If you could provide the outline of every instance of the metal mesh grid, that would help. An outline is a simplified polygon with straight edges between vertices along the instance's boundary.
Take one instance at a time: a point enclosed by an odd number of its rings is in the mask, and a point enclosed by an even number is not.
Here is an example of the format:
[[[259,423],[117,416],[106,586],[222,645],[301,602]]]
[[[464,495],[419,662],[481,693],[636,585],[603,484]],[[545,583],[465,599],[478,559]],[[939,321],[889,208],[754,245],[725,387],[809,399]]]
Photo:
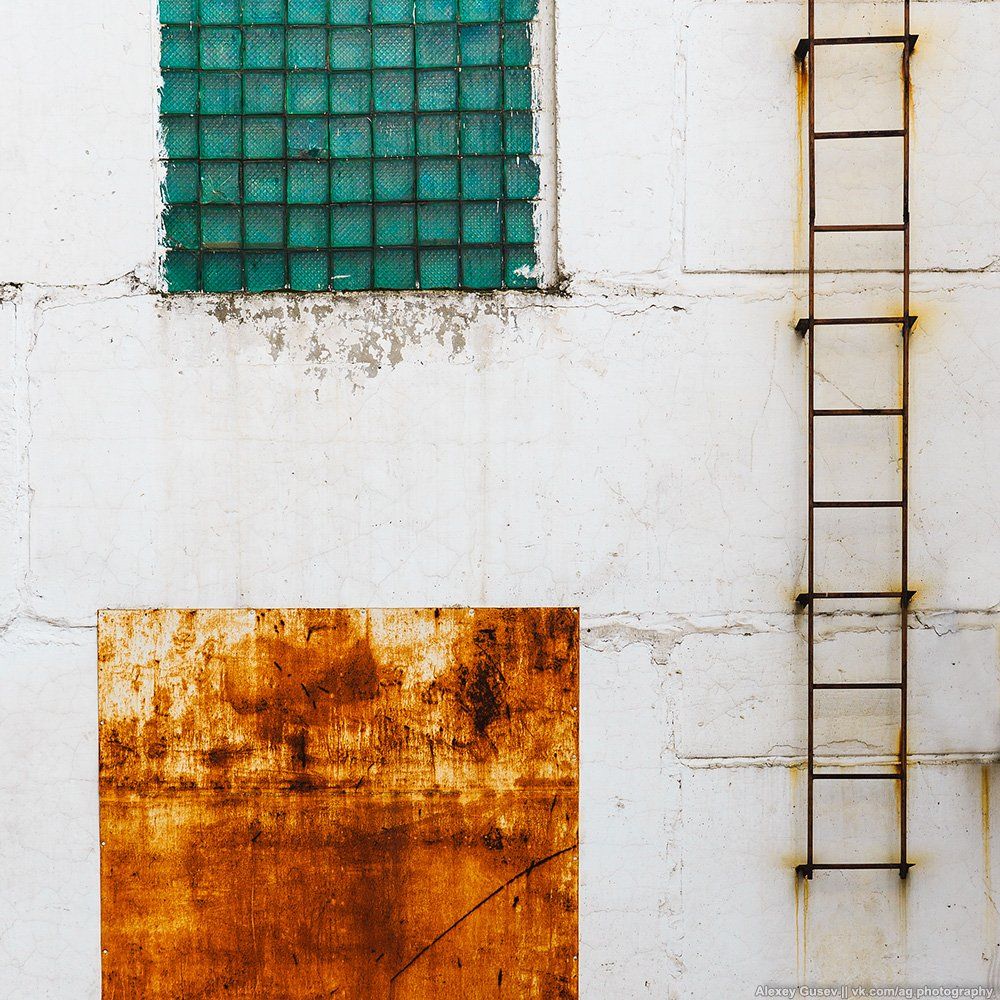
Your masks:
[[[160,0],[162,73],[161,119],[167,155],[165,184],[166,274],[169,291],[214,291],[534,288],[537,265],[533,206],[539,195],[540,173],[534,154],[531,23],[539,0]]]

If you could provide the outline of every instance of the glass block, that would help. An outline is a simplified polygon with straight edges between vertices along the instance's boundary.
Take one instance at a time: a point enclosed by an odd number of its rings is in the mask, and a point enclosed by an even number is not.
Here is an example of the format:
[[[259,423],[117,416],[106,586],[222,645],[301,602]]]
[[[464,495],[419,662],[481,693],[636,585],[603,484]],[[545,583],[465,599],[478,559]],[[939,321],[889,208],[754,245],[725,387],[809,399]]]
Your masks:
[[[457,0],[416,0],[416,21],[421,22],[431,22],[454,21],[457,16]]]
[[[373,238],[372,209],[371,205],[336,205],[331,208],[331,245],[335,247],[371,247]]]
[[[507,197],[517,199],[530,199],[538,197],[540,186],[540,170],[537,163],[527,157],[511,157],[506,160],[505,171],[506,178],[505,183]]]
[[[202,114],[238,114],[241,110],[241,78],[238,73],[220,72],[200,73],[200,110]]]
[[[413,109],[415,93],[414,71],[410,70],[382,70],[374,72],[374,105],[376,111],[409,111]]]
[[[165,269],[165,275],[167,286],[170,292],[186,292],[199,290],[198,267],[198,254],[176,251],[171,251],[166,254]]]
[[[429,290],[440,289],[451,289],[459,287],[459,255],[457,250],[451,249],[434,249],[419,251],[419,280],[420,288]]]
[[[457,155],[459,151],[459,120],[457,115],[422,115],[417,118],[416,126],[417,152],[423,155]]]
[[[415,207],[411,205],[388,205],[380,204],[375,207],[375,231],[376,246],[412,246],[415,241]]]
[[[169,157],[196,157],[198,153],[198,136],[197,119],[193,117],[165,117],[161,119],[164,146]]]
[[[437,158],[433,159],[417,159],[417,196],[419,200],[455,200],[460,196],[459,179],[459,160],[455,158]]]
[[[246,287],[247,291],[256,292],[279,290],[285,288],[287,284],[285,253],[247,253],[245,259]]]
[[[169,247],[188,249],[197,249],[199,245],[199,209],[194,206],[174,206],[168,208],[164,215],[164,221],[167,243]]]
[[[243,286],[242,263],[240,253],[220,252],[218,253],[206,253],[202,255],[202,281],[204,290],[210,292],[229,292],[242,290]]]
[[[166,176],[164,186],[165,199],[169,204],[190,203],[196,203],[199,199],[199,170],[197,162],[189,161],[176,161],[167,163]]]
[[[386,114],[375,116],[373,124],[373,137],[375,156],[412,156],[415,151],[415,134],[413,118],[408,115],[397,115]]]
[[[286,107],[289,114],[316,114],[325,113],[328,108],[328,90],[326,74],[315,72],[297,72],[288,74]]]
[[[325,68],[327,63],[327,32],[325,28],[290,28],[287,32],[287,50],[288,68],[295,69]]]
[[[465,23],[499,21],[501,17],[501,0],[459,0],[459,10],[460,20]]]
[[[370,119],[358,117],[353,118],[345,117],[339,117],[331,120],[330,131],[330,144],[331,154],[336,157],[370,157],[372,149],[371,124]]]
[[[250,114],[284,113],[285,107],[285,79],[283,73],[247,73],[243,76],[245,81],[244,104],[244,112]]]
[[[430,68],[458,66],[458,34],[456,24],[421,24],[415,28],[416,52],[416,66],[420,68]]]
[[[462,271],[463,287],[483,290],[500,289],[503,284],[503,252],[498,248],[474,247],[464,247],[462,251]]]
[[[538,0],[161,0],[164,85],[161,114],[167,156],[164,223],[172,288],[201,287],[214,291],[292,287],[304,290],[418,287],[500,288],[534,286],[534,206],[541,175],[534,161],[530,22],[537,12]]]
[[[238,204],[240,200],[240,170],[238,162],[226,161],[202,161],[201,166],[201,202],[206,203],[215,203]]]
[[[242,242],[242,217],[240,209],[236,206],[204,205],[201,211],[201,238],[204,247],[211,249],[238,249]]]
[[[327,24],[328,0],[287,0],[288,23],[293,24]]]
[[[227,28],[212,28],[206,27],[200,31],[200,47],[201,69],[240,69],[242,64],[242,34],[239,29]]]
[[[460,238],[459,223],[459,204],[455,202],[442,202],[440,203],[423,203],[418,206],[417,221],[418,239],[421,244],[457,244]]]
[[[371,66],[372,54],[371,29],[359,27],[338,27],[330,30],[329,48],[331,69],[366,69]]]
[[[240,24],[240,0],[200,0],[200,21],[205,24]]]
[[[394,160],[375,160],[374,165],[374,175],[375,197],[377,201],[412,201],[415,196],[414,161],[410,158]]]
[[[373,266],[372,253],[368,251],[342,251],[333,253],[333,273],[331,282],[335,290],[345,291],[371,289],[373,282]]]
[[[501,48],[500,29],[499,24],[463,24],[460,31],[461,66],[492,66],[499,65]]]
[[[465,155],[499,154],[503,152],[503,139],[501,118],[499,113],[492,114],[468,114],[461,117],[461,152]]]
[[[192,114],[198,111],[198,74],[193,72],[167,71],[162,74],[164,79],[161,97],[161,111],[165,114]]]
[[[502,162],[499,158],[481,157],[473,157],[462,160],[462,197],[469,200],[494,200],[503,196],[503,177]]]
[[[416,269],[415,252],[411,250],[397,250],[376,250],[374,256],[374,287],[378,289],[397,290],[412,289],[416,287]]]
[[[519,154],[528,155],[534,151],[534,134],[533,117],[530,112],[511,112],[505,114],[504,131],[504,137],[505,151],[510,154]]]
[[[538,0],[503,0],[504,12],[504,19],[507,21],[530,21],[538,14]]]
[[[504,28],[503,47],[503,62],[506,67],[527,67],[532,61],[532,50],[529,26],[525,24],[506,24]]]
[[[166,68],[198,68],[198,34],[197,29],[187,26],[162,27],[161,33],[160,66]]]
[[[372,185],[372,167],[370,161],[359,159],[334,160],[331,165],[331,200],[335,202],[370,202],[373,196]]]
[[[372,19],[374,23],[393,24],[400,24],[413,23],[414,5],[413,0],[371,0]]]
[[[159,7],[160,21],[165,24],[178,23],[190,23],[198,20],[199,0],[160,0]]]
[[[290,117],[287,122],[287,133],[288,155],[294,158],[326,158],[329,154],[329,132],[326,117]]]
[[[242,0],[243,12],[243,22],[249,24],[279,24],[285,21],[285,0]]]
[[[513,68],[505,70],[503,74],[504,78],[504,108],[508,110],[530,110],[532,106],[532,81],[530,69]]]
[[[537,288],[537,279],[534,272],[537,266],[537,258],[533,246],[507,248],[505,263],[505,283],[508,288]]]
[[[328,246],[330,229],[329,224],[329,208],[314,206],[291,206],[288,211],[289,216],[288,227],[288,246],[298,248],[316,248]]]
[[[453,70],[422,70],[417,73],[417,84],[418,106],[421,111],[446,111],[458,109],[458,72]]]
[[[335,114],[367,114],[371,108],[371,75],[363,72],[334,72],[330,78],[330,111]]]
[[[284,135],[284,119],[279,117],[243,117],[244,145],[244,156],[251,159],[283,157],[285,152]]]
[[[244,166],[243,188],[245,201],[249,203],[279,203],[284,200],[285,184],[285,167],[283,163],[265,162],[247,162]]]
[[[243,64],[245,68],[253,69],[284,68],[285,45],[284,29],[280,27],[259,27],[255,26],[244,29],[244,49]]]
[[[477,244],[485,243],[496,244],[502,242],[502,210],[499,202],[465,202],[462,209],[462,242]]]
[[[482,110],[499,109],[502,104],[502,94],[501,71],[495,68],[481,67],[475,67],[461,70],[459,75],[460,91],[460,106],[462,110]]]
[[[507,241],[511,243],[520,243],[533,244],[535,239],[534,222],[534,208],[531,202],[518,201],[506,203],[504,212],[505,218],[505,236]]]
[[[289,255],[289,285],[291,289],[298,291],[323,291],[329,288],[329,260],[326,252],[298,252]]]
[[[200,141],[201,157],[209,159],[232,159],[241,157],[241,120],[239,116],[213,116],[200,118]]]
[[[288,164],[287,183],[287,201],[293,204],[322,204],[328,201],[329,185],[328,168],[326,162],[292,162]]]
[[[282,248],[286,243],[285,208],[274,205],[249,205],[244,208],[244,227],[247,246]]]
[[[388,26],[380,25],[373,28],[373,66],[380,68],[406,68],[414,66],[414,31],[413,27]]]
[[[369,24],[370,0],[330,0],[330,23],[337,25],[354,25]]]

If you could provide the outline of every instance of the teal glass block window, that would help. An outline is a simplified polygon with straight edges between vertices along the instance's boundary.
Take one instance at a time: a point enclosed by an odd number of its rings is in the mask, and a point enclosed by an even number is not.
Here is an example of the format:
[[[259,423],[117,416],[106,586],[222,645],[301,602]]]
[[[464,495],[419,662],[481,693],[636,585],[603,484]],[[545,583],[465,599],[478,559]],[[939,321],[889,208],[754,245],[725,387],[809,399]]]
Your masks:
[[[166,281],[171,292],[354,291],[380,289],[497,289],[537,287],[536,208],[542,182],[535,136],[533,40],[539,0],[160,0],[161,119],[164,154]]]

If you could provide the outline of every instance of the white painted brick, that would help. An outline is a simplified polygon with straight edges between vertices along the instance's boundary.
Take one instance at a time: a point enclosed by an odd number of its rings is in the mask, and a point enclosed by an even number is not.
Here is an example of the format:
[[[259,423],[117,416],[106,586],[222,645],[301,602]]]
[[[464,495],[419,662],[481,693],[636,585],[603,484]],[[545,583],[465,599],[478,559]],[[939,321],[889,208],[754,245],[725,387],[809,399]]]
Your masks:
[[[100,996],[99,955],[99,841],[97,795],[96,641],[92,630],[76,630],[70,634],[46,627],[19,626],[0,640],[0,758],[5,762],[0,777],[0,796],[4,804],[0,820],[0,995],[12,998],[30,997],[42,1000],[97,1000]]]
[[[808,194],[799,124],[805,128],[805,101],[797,115],[795,64],[790,54],[804,29],[802,5],[785,3],[706,3],[694,7],[684,41],[687,70],[685,266],[692,271],[774,271],[806,266],[807,244],[802,226]],[[914,84],[914,125],[912,169],[913,266],[918,269],[977,270],[995,261],[1000,232],[995,201],[1000,169],[991,148],[1000,97],[992,83],[993,65],[973,54],[981,39],[994,35],[1000,12],[990,3],[914,3],[911,29],[921,36],[911,65]],[[884,221],[853,218],[870,192],[869,179],[881,186],[886,205],[868,206],[883,215],[899,204],[879,166],[877,149],[864,142],[864,153],[851,170],[843,165],[844,152],[838,151],[843,171],[826,170],[817,189],[829,217],[817,218],[820,222]],[[887,76],[854,71],[857,86],[850,90],[835,61],[821,57],[818,73],[829,72],[828,92],[839,87],[838,114],[827,119],[844,128],[871,128],[875,116],[886,114]],[[897,5],[825,4],[829,34],[881,30],[901,34]],[[871,86],[870,104],[850,98]],[[819,253],[826,252],[825,242],[844,240],[837,235],[820,237]],[[855,125],[846,124],[846,112],[855,112]],[[817,93],[827,83],[817,75]]]
[[[986,846],[981,803],[981,768],[977,763],[911,769],[910,855],[916,866],[905,884],[891,872],[818,872],[807,890],[793,876],[793,865],[802,860],[805,820],[805,778],[785,768],[693,768],[683,775],[683,867],[685,970],[681,997],[753,996],[757,985],[981,985],[987,981],[994,949],[988,904],[982,893]],[[869,815],[868,805],[859,801],[845,818],[856,836],[858,820]],[[817,812],[817,827],[837,822],[837,811]],[[997,861],[994,850],[990,875],[995,885]]]
[[[151,15],[155,5],[137,0],[109,0],[83,5],[65,0],[47,0],[33,4],[10,4],[5,10],[0,69],[0,230],[0,282],[71,284],[106,281],[136,270],[152,278],[157,226],[156,109],[154,54],[158,51]]]
[[[804,617],[799,617],[797,630],[790,621],[775,631],[757,631],[757,625],[735,626],[729,634],[693,634],[678,642],[669,660],[682,679],[678,718],[678,752],[682,758],[803,757],[806,749],[806,654]],[[927,627],[909,629],[909,748],[915,754],[1000,753],[1000,664],[996,629],[977,618],[930,618]],[[894,692],[816,692],[816,748],[823,755],[895,754],[899,728],[898,693]],[[830,624],[821,621],[817,628],[817,680],[837,683],[851,681],[893,681],[899,678],[898,617],[869,620],[843,617]]]

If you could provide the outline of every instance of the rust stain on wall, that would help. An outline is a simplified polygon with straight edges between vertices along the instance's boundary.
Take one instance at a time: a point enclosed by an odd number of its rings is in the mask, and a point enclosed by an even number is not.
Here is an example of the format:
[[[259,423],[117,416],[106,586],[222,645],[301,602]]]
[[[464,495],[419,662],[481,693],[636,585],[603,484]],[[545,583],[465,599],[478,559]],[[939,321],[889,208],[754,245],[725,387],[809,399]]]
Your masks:
[[[573,998],[577,997],[578,613],[568,609],[432,609],[360,611],[110,611],[99,616],[103,983],[105,1000],[392,998]]]

